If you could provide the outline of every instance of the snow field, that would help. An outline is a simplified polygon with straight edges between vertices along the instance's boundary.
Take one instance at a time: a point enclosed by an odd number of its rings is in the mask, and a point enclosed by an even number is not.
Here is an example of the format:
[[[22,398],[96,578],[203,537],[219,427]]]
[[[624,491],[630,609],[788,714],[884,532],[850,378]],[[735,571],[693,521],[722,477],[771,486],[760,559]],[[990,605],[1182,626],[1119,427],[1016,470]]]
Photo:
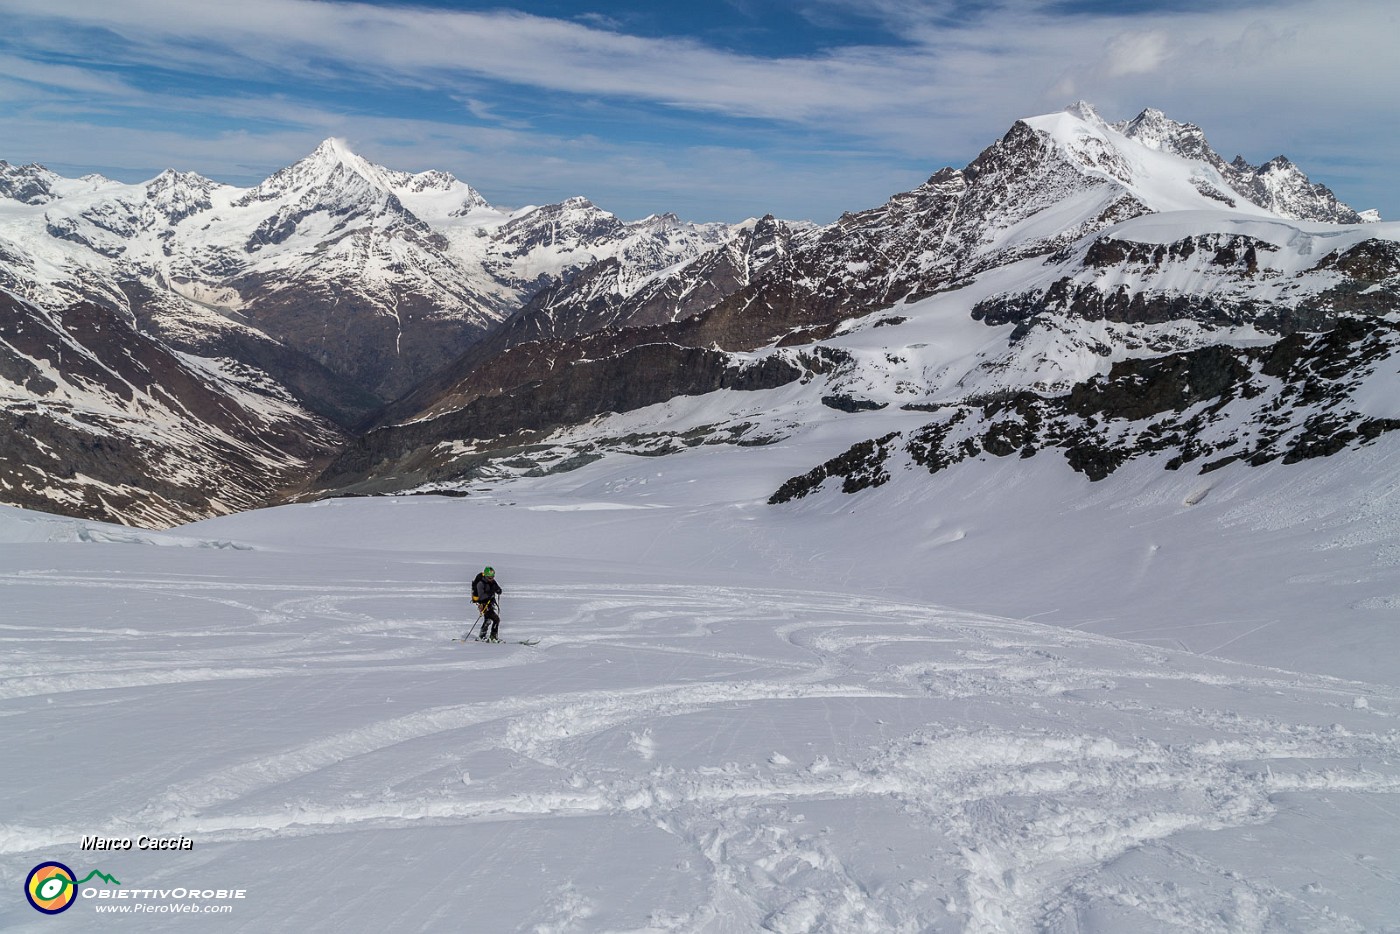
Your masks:
[[[537,648],[451,643],[466,627],[472,548],[440,549],[424,517],[452,511],[462,540],[502,522],[492,501],[427,501],[274,510],[189,526],[163,548],[10,534],[0,557],[6,607],[0,717],[10,767],[0,774],[0,885],[14,894],[30,868],[45,858],[112,873],[129,888],[190,884],[248,889],[230,915],[102,917],[82,901],[63,918],[71,929],[618,931],[1357,931],[1387,931],[1400,898],[1399,688],[1260,667],[913,600],[755,584],[750,574],[716,587],[714,570],[678,562],[646,564],[525,552],[492,554],[505,588],[503,635],[541,637]],[[663,510],[572,509],[557,495],[521,519],[544,519],[565,537],[595,538],[598,556]],[[188,852],[80,852],[82,835],[191,837]],[[332,514],[360,527],[359,548],[320,543],[308,522]],[[46,930],[56,923],[9,899],[0,903],[4,929]],[[697,534],[697,526],[672,517],[672,535]]]

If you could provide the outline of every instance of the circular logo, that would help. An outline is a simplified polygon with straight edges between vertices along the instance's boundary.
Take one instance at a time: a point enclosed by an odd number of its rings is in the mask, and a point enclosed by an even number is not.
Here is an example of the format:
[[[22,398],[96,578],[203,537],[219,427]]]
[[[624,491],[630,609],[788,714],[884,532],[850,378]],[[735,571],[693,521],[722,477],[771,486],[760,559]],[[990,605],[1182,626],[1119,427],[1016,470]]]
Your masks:
[[[25,885],[25,893],[29,902],[36,910],[48,914],[57,914],[69,908],[76,899],[75,875],[69,867],[60,863],[51,861],[37,865],[28,875]]]

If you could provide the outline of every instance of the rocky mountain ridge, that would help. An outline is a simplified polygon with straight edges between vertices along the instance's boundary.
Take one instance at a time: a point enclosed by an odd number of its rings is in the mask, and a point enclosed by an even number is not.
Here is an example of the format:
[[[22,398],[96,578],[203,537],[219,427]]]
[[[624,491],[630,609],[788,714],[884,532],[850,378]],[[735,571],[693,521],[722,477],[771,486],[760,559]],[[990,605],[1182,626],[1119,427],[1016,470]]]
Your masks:
[[[203,360],[242,390],[288,400],[317,425],[318,451],[286,448],[275,486],[316,473],[301,495],[469,490],[475,484],[564,469],[613,453],[661,455],[698,446],[844,442],[810,472],[775,485],[775,502],[808,497],[834,477],[848,493],[893,475],[985,457],[1059,449],[1070,466],[1098,480],[1132,457],[1160,457],[1166,467],[1302,457],[1366,443],[1400,424],[1385,399],[1400,290],[1400,228],[1364,218],[1282,158],[1258,166],[1219,157],[1199,129],[1152,111],[1113,125],[1084,104],[1019,122],[963,169],[943,168],[921,186],[820,228],[766,217],[737,225],[688,225],[667,214],[627,224],[583,199],[504,213],[447,173],[398,173],[368,163],[333,141],[249,191],[234,190],[195,176],[164,173],[135,194],[98,178],[68,181],[36,168],[1,165],[0,286],[62,304],[79,296],[189,360]],[[1361,387],[1343,376],[1348,367],[1372,374]],[[1135,394],[1171,403],[1143,411]],[[78,249],[87,265],[62,265]]]
[[[10,501],[126,521],[167,524],[269,501],[296,473],[343,441],[348,430],[478,341],[534,293],[605,259],[618,270],[618,282],[636,281],[700,253],[725,238],[726,225],[691,225],[671,216],[626,223],[582,198],[514,211],[496,210],[474,189],[444,172],[404,173],[371,164],[337,140],[327,140],[308,156],[247,190],[189,173],[166,171],[144,184],[126,185],[97,176],[68,180],[40,166],[0,165],[0,291],[6,302],[0,337],[15,375],[54,371],[54,379],[0,385],[4,411],[22,411],[33,438],[5,445]],[[141,451],[148,446],[146,393],[168,398],[154,419],[169,428],[183,405],[194,479],[174,489]],[[35,479],[37,442],[77,472],[87,468],[92,443],[109,450],[105,469],[80,475],[117,489],[124,468],[131,490],[99,499]],[[201,482],[214,489],[215,436],[245,437],[247,405],[258,409],[271,454],[225,456],[236,496],[197,492]],[[60,358],[83,360],[141,390],[117,389],[83,378],[68,384]],[[199,399],[187,399],[127,373],[129,360],[160,357],[153,369]],[[66,321],[98,322],[77,335],[64,332]],[[167,437],[166,461],[177,447],[176,432]],[[36,344],[25,337],[41,333],[51,337]]]
[[[180,353],[134,328],[108,306],[82,302],[53,313],[0,291],[0,317],[5,323],[0,348],[0,451],[0,499],[9,504],[79,516],[119,518],[131,524],[161,526],[267,504],[343,439],[332,425],[306,412],[288,393],[249,368]]]
[[[1120,361],[1183,353],[1214,345],[1265,344],[1297,332],[1321,333],[1357,317],[1384,317],[1398,306],[1390,252],[1395,247],[1393,225],[1372,225],[1303,175],[1241,168],[1214,154],[1199,129],[1151,111],[1113,126],[1081,103],[1063,113],[1022,120],[964,169],[943,169],[918,188],[822,228],[790,229],[766,218],[753,227],[757,250],[744,248],[744,237],[654,279],[630,296],[611,286],[605,265],[545,291],[488,340],[490,364],[469,354],[404,401],[379,427],[358,439],[318,482],[322,488],[380,492],[426,485],[439,489],[517,470],[546,470],[577,461],[551,444],[548,428],[597,450],[678,449],[652,432],[613,431],[600,405],[596,430],[515,420],[512,411],[537,412],[540,387],[560,384],[560,370],[649,355],[654,344],[721,349],[749,359],[777,358],[784,347],[808,349],[786,357],[807,393],[808,420],[821,421],[823,410],[866,414],[875,426],[886,408],[917,412],[1028,393],[1055,398],[1108,373]],[[685,443],[779,441],[794,436],[793,420],[733,418],[684,427]],[[929,328],[920,318],[979,322],[981,335],[965,334],[973,349],[937,359],[924,340],[900,340]],[[700,296],[691,306],[660,303],[661,314],[646,314],[652,297]],[[881,353],[853,352],[851,344],[877,343]],[[1260,173],[1279,182],[1260,195]],[[489,424],[466,413],[493,410]],[[640,409],[653,395],[639,394],[630,408]],[[658,378],[639,364],[648,386]]]
[[[1366,216],[1339,201],[1329,189],[1313,182],[1285,156],[1280,155],[1258,166],[1251,165],[1240,155],[1228,163],[1210,146],[1202,130],[1197,126],[1172,120],[1159,110],[1149,108],[1132,120],[1111,125],[1124,136],[1149,148],[1170,153],[1208,165],[1218,173],[1233,194],[1206,188],[1202,179],[1202,193],[1232,207],[1231,201],[1240,198],[1288,219],[1324,221],[1343,224],[1364,223],[1380,219]],[[1070,109],[1088,120],[1103,122],[1092,109],[1082,102]]]
[[[383,404],[481,338],[538,289],[608,257],[637,279],[700,253],[725,237],[727,227],[652,218],[628,224],[583,199],[513,211],[495,210],[475,189],[443,172],[404,173],[371,164],[334,138],[251,189],[238,189],[189,173],[165,172],[142,185],[125,185],[95,176],[68,181],[41,167],[0,165],[0,246],[0,288],[49,309],[87,300],[133,316],[155,334],[197,354],[233,326],[253,327],[362,388]]]

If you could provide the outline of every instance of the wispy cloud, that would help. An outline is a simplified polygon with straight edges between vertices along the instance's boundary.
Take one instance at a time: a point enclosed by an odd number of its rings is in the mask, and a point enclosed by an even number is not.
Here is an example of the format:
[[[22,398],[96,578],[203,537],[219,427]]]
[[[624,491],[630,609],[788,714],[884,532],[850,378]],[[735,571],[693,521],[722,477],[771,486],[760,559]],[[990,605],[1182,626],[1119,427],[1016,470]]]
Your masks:
[[[882,24],[886,42],[827,46],[802,54],[765,57],[713,47],[691,38],[631,35],[604,17],[557,19],[509,11],[461,11],[314,0],[244,0],[238,4],[189,3],[185,0],[127,0],[99,5],[86,0],[3,0],[20,39],[0,43],[0,76],[32,86],[34,102],[86,96],[88,106],[176,112],[192,99],[205,114],[222,115],[230,132],[254,117],[279,123],[261,131],[271,139],[295,136],[295,128],[367,136],[370,128],[472,125],[456,135],[478,139],[488,126],[507,133],[517,165],[531,148],[586,134],[551,125],[560,114],[579,124],[585,114],[625,114],[612,127],[651,120],[668,111],[691,121],[675,130],[674,152],[695,152],[721,141],[736,154],[770,148],[766,163],[819,139],[828,150],[866,154],[871,173],[893,179],[919,160],[930,172],[942,162],[964,163],[1014,119],[1088,98],[1109,114],[1127,117],[1149,104],[1204,126],[1218,146],[1260,160],[1285,149],[1305,164],[1309,147],[1348,145],[1392,160],[1400,139],[1400,62],[1389,47],[1400,30],[1400,10],[1384,0],[1296,0],[1180,12],[1119,13],[1117,5],[1026,0],[807,0],[809,15],[829,20],[855,16]],[[174,93],[136,78],[153,61],[165,75],[217,76],[194,94]],[[397,102],[437,93],[453,112],[395,118]],[[661,144],[614,136],[600,123],[594,151],[624,154],[631,145],[665,155]],[[673,156],[676,171],[696,168]]]
[[[47,88],[93,95],[131,95],[136,89],[113,75],[87,68],[69,65],[52,64],[12,55],[0,54],[0,76]]]
[[[160,61],[165,67],[197,61],[228,75],[254,76],[269,66],[284,74],[315,78],[330,66],[338,77],[351,74],[366,82],[435,83],[463,74],[555,91],[642,99],[741,116],[801,120],[836,106],[848,112],[880,105],[889,97],[884,80],[894,76],[899,63],[881,63],[861,54],[770,60],[715,50],[686,38],[656,39],[632,36],[580,23],[511,12],[456,12],[310,0],[250,0],[236,5],[134,0],[99,7],[76,0],[12,0],[14,10],[42,20],[71,20],[76,30],[48,34],[57,51],[78,54],[97,28],[122,37],[123,43],[108,50],[128,66]]]

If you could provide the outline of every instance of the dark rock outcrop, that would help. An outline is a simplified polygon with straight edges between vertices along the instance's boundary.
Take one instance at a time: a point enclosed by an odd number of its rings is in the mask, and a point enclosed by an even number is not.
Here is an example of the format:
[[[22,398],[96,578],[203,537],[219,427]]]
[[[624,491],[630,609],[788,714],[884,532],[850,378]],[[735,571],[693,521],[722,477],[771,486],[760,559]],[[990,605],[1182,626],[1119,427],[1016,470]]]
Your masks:
[[[0,375],[28,395],[0,409],[0,499],[11,504],[85,518],[160,526],[268,504],[339,440],[335,430],[277,396],[259,397],[249,384],[234,392],[224,379],[209,376],[105,306],[81,304],[54,315],[0,291]]]
[[[453,456],[441,448],[464,443],[478,450],[496,445],[508,447],[566,425],[575,425],[602,414],[630,411],[684,395],[697,395],[722,389],[755,390],[775,388],[802,377],[802,369],[775,355],[747,365],[722,352],[667,343],[644,344],[596,358],[576,359],[556,367],[541,379],[514,384],[502,392],[476,394],[469,402],[439,416],[376,429],[350,442],[316,480],[315,487],[359,493],[402,488],[412,484],[450,479],[455,468]]]
[[[1025,391],[981,405],[946,406],[939,420],[901,437],[889,436],[854,446],[846,454],[784,484],[771,501],[782,502],[810,494],[828,477],[841,476],[846,493],[884,483],[897,461],[936,472],[980,455],[1028,457],[1058,449],[1071,467],[1094,481],[1104,479],[1132,459],[1161,455],[1165,469],[1176,470],[1194,462],[1203,474],[1238,460],[1256,466],[1278,460],[1286,464],[1334,454],[1400,429],[1400,419],[1369,416],[1355,403],[1354,393],[1382,367],[1392,367],[1400,352],[1400,324],[1390,320],[1350,318],[1322,334],[1295,333],[1263,349],[1216,346],[1154,358],[1120,361],[1105,375],[1077,385],[1066,396],[1046,397]]]

